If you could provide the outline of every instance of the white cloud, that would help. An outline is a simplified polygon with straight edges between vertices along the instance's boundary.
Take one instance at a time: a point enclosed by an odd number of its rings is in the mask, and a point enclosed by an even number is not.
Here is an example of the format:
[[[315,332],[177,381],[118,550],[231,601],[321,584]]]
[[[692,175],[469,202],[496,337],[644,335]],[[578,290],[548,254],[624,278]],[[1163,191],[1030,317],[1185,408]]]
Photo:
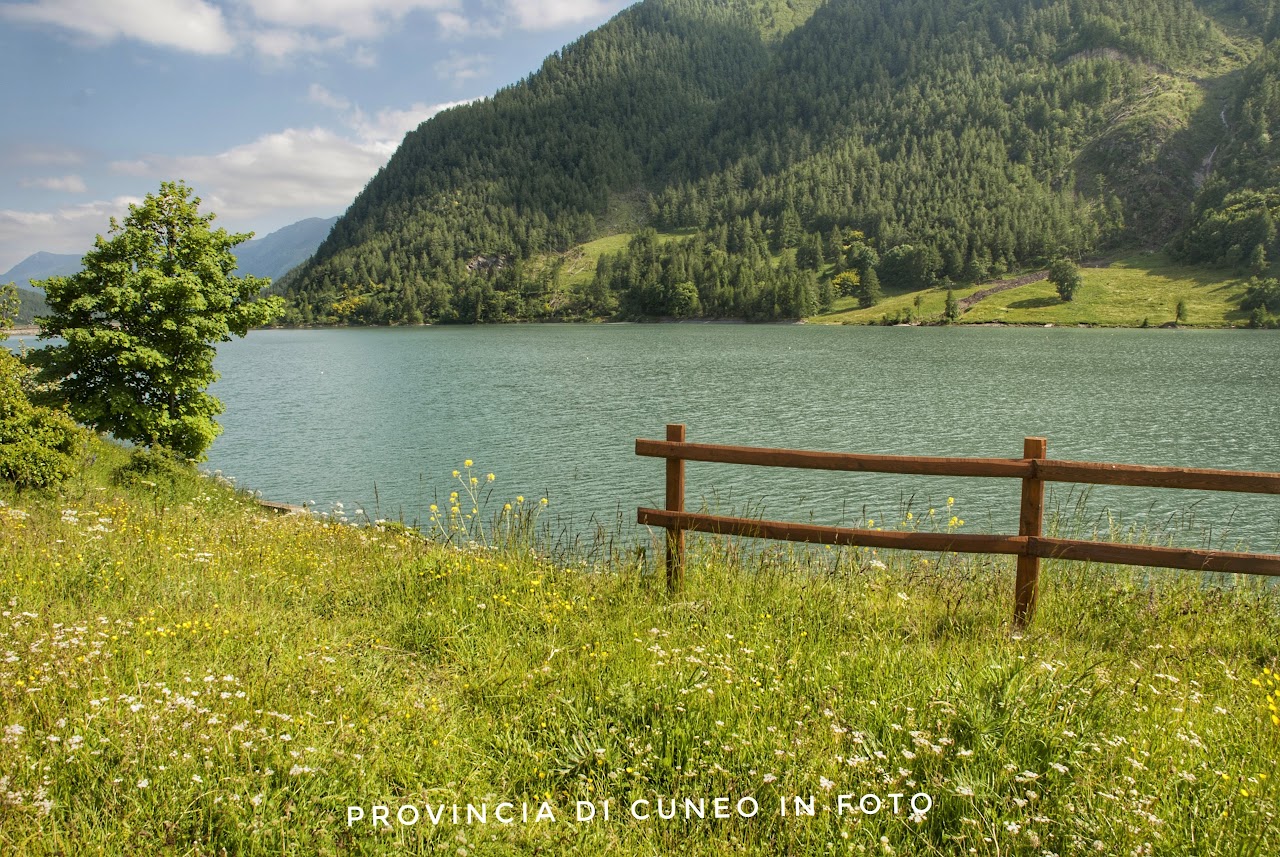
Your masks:
[[[307,214],[345,208],[397,148],[405,134],[439,111],[463,102],[432,105],[417,103],[406,109],[383,109],[370,116],[354,106],[343,115],[345,134],[321,127],[284,129],[216,154],[153,158],[111,165],[115,172],[159,178],[183,178],[205,201],[206,209],[243,223],[252,224],[276,211],[295,210]],[[349,104],[348,100],[314,84],[308,96],[338,110]]]
[[[290,128],[214,154],[147,157],[110,163],[111,173],[140,179],[138,185],[153,191],[160,180],[184,180],[202,198],[202,210],[218,214],[218,224],[234,231],[264,228],[265,224],[281,225],[303,217],[329,214],[344,209],[393,154],[406,133],[444,109],[467,103],[463,101],[429,105],[417,103],[403,109],[385,108],[369,115],[343,97],[315,84],[308,90],[308,98],[340,111],[342,129]],[[137,197],[120,197],[113,201],[88,203],[47,212],[0,210],[0,271],[7,269],[36,250],[56,252],[84,252],[91,248],[94,234],[107,232],[109,216],[124,217],[129,202],[141,202]]]
[[[72,148],[53,145],[45,145],[39,146],[25,143],[6,148],[5,159],[15,164],[35,166],[78,166],[86,161],[83,153]]]
[[[471,18],[455,11],[445,11],[436,14],[436,21],[444,37],[458,39],[470,37],[491,38],[501,36],[504,28],[501,14],[496,19]]]
[[[350,100],[334,94],[321,85],[312,83],[308,92],[308,100],[319,105],[338,110],[345,110],[351,106]]]
[[[0,16],[15,21],[56,26],[96,40],[109,41],[119,38],[132,39],[165,47],[202,54],[222,54],[230,52],[235,47],[235,40],[228,30],[221,10],[201,0],[49,0],[36,0],[26,3],[7,3],[0,6]]]
[[[449,56],[436,62],[432,67],[439,78],[450,80],[457,86],[488,74],[491,69],[492,57],[487,55],[469,55],[451,52]]]
[[[323,38],[304,32],[275,27],[249,33],[247,37],[249,42],[258,53],[270,59],[283,60],[298,53],[316,53],[339,50],[347,43],[342,35]]]
[[[110,201],[98,201],[62,208],[49,212],[35,212],[11,210],[0,210],[0,271],[7,270],[36,250],[60,253],[83,253],[92,248],[94,235],[107,233],[111,216],[120,219],[127,215],[128,204],[141,203],[140,197],[122,196]]]
[[[67,176],[24,179],[20,183],[23,187],[44,189],[48,190],[72,193],[87,193],[87,187],[83,179],[77,175],[65,175]]]
[[[373,39],[384,33],[389,26],[412,11],[433,11],[456,8],[459,0],[241,0],[258,21],[291,29],[318,29],[330,31],[355,39]]]
[[[617,0],[507,0],[507,12],[522,30],[549,30],[593,19],[602,20],[628,4]]]

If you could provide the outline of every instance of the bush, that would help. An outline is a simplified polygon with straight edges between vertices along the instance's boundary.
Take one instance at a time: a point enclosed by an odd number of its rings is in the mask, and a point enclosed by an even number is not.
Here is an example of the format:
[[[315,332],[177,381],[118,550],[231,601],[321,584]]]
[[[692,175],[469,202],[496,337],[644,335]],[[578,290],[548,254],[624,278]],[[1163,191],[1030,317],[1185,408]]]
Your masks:
[[[1067,302],[1072,301],[1081,284],[1081,278],[1077,266],[1069,260],[1060,259],[1053,262],[1049,268],[1049,279],[1054,285],[1062,301]]]
[[[132,452],[128,461],[114,472],[113,478],[116,483],[122,485],[168,483],[181,476],[190,474],[194,469],[191,463],[169,450],[162,447],[139,447]]]
[[[18,359],[4,348],[0,348],[0,478],[13,483],[20,488],[36,488],[53,486],[72,475],[77,467],[79,449],[88,436],[65,412],[31,404],[22,383],[29,373]]]

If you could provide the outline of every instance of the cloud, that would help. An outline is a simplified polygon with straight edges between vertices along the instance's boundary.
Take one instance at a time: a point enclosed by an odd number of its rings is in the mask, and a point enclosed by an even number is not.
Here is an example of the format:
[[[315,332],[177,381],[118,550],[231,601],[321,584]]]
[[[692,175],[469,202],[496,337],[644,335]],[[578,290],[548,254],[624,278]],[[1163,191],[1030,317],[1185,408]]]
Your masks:
[[[507,13],[522,30],[550,30],[590,20],[603,20],[627,4],[618,0],[507,0]]]
[[[141,203],[140,197],[122,196],[108,201],[97,201],[62,208],[49,212],[35,212],[11,210],[0,210],[0,270],[7,270],[37,249],[57,253],[83,253],[92,248],[94,235],[107,233],[110,217],[123,218],[127,213],[128,205]]]
[[[335,95],[320,84],[311,84],[308,93],[308,100],[313,103],[333,109],[344,110],[351,106],[350,101],[343,97]]]
[[[385,108],[369,114],[344,97],[314,84],[308,91],[308,98],[340,112],[341,128],[289,128],[210,155],[156,156],[112,162],[111,173],[136,179],[139,187],[154,190],[161,180],[184,180],[202,198],[202,210],[219,214],[218,224],[234,231],[265,228],[309,216],[326,215],[345,209],[400,145],[404,135],[440,111],[469,102],[461,101],[429,105],[418,102],[406,108]],[[51,212],[0,210],[0,270],[6,270],[36,249],[54,252],[84,252],[92,246],[93,235],[106,232],[109,216],[123,217],[136,197],[120,198],[61,208]]]
[[[221,10],[201,0],[40,0],[24,3],[6,3],[0,6],[0,17],[19,22],[55,26],[98,41],[110,41],[120,38],[131,39],[169,48],[201,54],[226,54],[235,48],[235,40],[228,29]]]
[[[25,143],[7,147],[4,156],[10,163],[31,166],[77,166],[83,164],[86,159],[84,153],[75,149],[55,145],[39,146]]]
[[[243,5],[251,11],[254,18],[260,22],[296,30],[318,29],[324,30],[357,40],[368,40],[381,36],[389,26],[412,11],[433,11],[456,8],[459,0],[242,0]]]
[[[450,52],[449,56],[436,62],[433,66],[437,76],[442,79],[450,80],[456,85],[460,85],[489,74],[491,70],[492,57],[488,55],[468,55],[455,52]]]
[[[215,154],[149,158],[113,164],[113,170],[124,174],[183,179],[205,200],[207,209],[243,223],[253,224],[273,212],[290,209],[306,214],[344,209],[397,148],[405,134],[439,111],[465,102],[428,105],[417,103],[405,109],[384,109],[370,115],[322,87],[313,84],[308,94],[310,99],[345,112],[342,119],[345,129],[342,133],[322,127],[285,129]]]
[[[39,188],[48,190],[72,193],[87,193],[87,187],[83,179],[77,175],[65,175],[67,176],[25,179],[20,182],[21,186],[29,188]]]

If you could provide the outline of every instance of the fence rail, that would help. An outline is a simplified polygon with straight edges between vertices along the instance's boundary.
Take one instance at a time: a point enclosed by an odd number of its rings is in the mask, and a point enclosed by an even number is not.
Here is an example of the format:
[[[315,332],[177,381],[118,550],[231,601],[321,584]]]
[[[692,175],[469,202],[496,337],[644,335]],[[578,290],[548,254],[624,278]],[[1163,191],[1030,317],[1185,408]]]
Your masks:
[[[637,522],[667,529],[667,583],[672,592],[683,586],[685,531],[811,543],[939,552],[1016,555],[1014,626],[1024,626],[1033,617],[1038,597],[1040,559],[1065,559],[1193,570],[1280,576],[1280,555],[1137,545],[1046,537],[1042,534],[1045,482],[1061,482],[1275,494],[1280,494],[1280,473],[1254,472],[1054,460],[1047,459],[1047,440],[1035,437],[1025,438],[1022,459],[894,456],[687,443],[685,425],[667,425],[667,440],[636,440],[636,455],[666,459],[666,510],[639,508]],[[898,532],[749,519],[688,512],[684,509],[685,461],[840,471],[962,477],[1016,478],[1022,482],[1018,535]]]

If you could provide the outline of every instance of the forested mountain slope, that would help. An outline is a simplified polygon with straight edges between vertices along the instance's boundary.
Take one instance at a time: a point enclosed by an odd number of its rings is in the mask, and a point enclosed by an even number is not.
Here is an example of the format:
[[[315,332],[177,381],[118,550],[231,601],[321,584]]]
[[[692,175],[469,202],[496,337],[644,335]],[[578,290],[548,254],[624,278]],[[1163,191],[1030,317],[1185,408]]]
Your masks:
[[[1261,44],[1276,29],[1278,0],[810,0],[645,0],[558,53],[529,78],[481,102],[442,113],[415,130],[337,224],[312,261],[284,281],[296,322],[387,323],[623,314],[791,317],[806,314],[830,298],[842,271],[845,285],[875,275],[892,289],[972,280],[1060,255],[1076,257],[1112,246],[1159,246],[1184,230],[1206,168],[1211,173],[1196,208],[1197,224],[1237,186],[1224,165],[1259,159],[1219,118],[1258,110],[1245,89],[1268,75]],[[583,241],[647,225],[620,254],[602,259],[593,278],[565,287],[564,264]]]

